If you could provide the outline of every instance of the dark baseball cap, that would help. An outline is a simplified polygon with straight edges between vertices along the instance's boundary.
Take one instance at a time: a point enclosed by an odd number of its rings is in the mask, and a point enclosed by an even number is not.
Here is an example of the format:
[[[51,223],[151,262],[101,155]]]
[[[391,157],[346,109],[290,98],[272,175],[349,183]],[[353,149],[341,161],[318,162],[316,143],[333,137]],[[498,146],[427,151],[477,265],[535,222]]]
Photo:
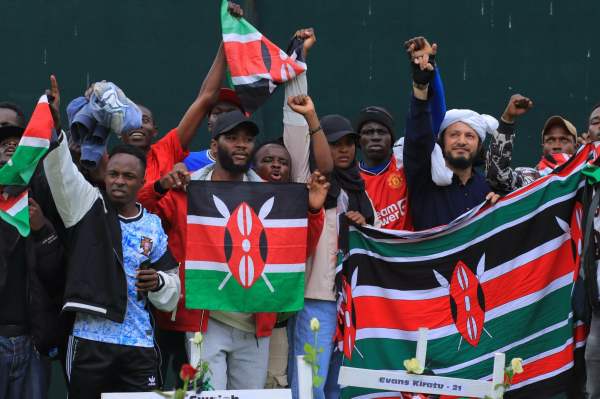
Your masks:
[[[0,141],[7,139],[5,138],[14,137],[22,137],[25,131],[25,128],[19,126],[13,125],[8,125],[0,127]]]
[[[322,118],[320,122],[324,133],[328,142],[334,142],[338,140],[347,135],[352,135],[356,139],[360,139],[360,135],[355,132],[352,125],[349,120],[339,115],[329,115]]]
[[[218,135],[228,132],[235,128],[236,126],[243,125],[247,126],[250,130],[253,136],[259,135],[259,130],[258,126],[247,117],[243,114],[238,112],[229,112],[220,116],[217,120],[211,132],[211,138],[216,139]]]

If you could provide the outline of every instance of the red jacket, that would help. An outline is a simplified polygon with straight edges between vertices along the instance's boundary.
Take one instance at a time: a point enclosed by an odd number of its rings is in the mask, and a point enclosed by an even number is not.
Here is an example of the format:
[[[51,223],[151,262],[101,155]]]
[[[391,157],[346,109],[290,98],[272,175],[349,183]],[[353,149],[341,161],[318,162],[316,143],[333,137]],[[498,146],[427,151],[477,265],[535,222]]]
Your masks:
[[[140,191],[138,195],[138,200],[148,211],[156,214],[160,217],[163,227],[169,238],[169,247],[176,261],[183,265],[185,261],[185,255],[187,239],[187,198],[185,192],[178,190],[171,190],[164,195],[155,190],[156,180],[147,183]],[[181,297],[175,311],[169,313],[157,312],[159,327],[164,329],[195,332],[199,330],[203,332],[206,331],[210,311],[187,309],[185,305],[185,267],[179,267],[179,274],[181,285]],[[324,218],[324,213],[321,209],[321,213],[308,215],[307,251],[307,258],[314,252],[323,228]],[[258,337],[270,336],[276,321],[276,313],[257,313],[255,317]]]

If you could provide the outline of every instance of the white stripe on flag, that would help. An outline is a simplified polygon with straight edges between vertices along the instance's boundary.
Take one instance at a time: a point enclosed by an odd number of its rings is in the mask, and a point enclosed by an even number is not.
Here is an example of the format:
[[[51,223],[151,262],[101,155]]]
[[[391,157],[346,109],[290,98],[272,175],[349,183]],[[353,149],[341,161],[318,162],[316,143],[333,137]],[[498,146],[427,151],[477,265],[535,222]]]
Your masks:
[[[268,73],[263,73],[265,74],[255,74],[253,75],[232,77],[232,81],[234,85],[234,86],[251,84],[260,80],[265,79],[269,80],[273,80],[272,76]]]
[[[264,228],[298,228],[307,227],[309,221],[305,218],[303,219],[265,219],[261,221]],[[187,220],[188,224],[194,224],[211,226],[224,227],[227,225],[228,219],[222,218],[205,217],[192,215],[188,215]]]
[[[447,297],[449,294],[448,288],[440,287],[424,290],[407,290],[385,289],[380,287],[374,286],[361,285],[352,290],[352,298],[365,297],[377,297],[395,300],[418,301],[443,297]]]
[[[254,41],[261,40],[263,35],[259,32],[253,32],[255,33],[251,33],[243,35],[242,35],[235,33],[223,34],[223,42],[235,42],[246,43]]]
[[[19,146],[40,147],[41,148],[49,148],[50,141],[51,140],[34,137],[23,136],[19,143]]]
[[[230,271],[228,264],[216,262],[194,261],[187,260],[185,263],[185,270],[192,270],[215,271],[228,273]],[[305,272],[305,263],[299,264],[266,264],[263,273],[288,273]]]
[[[38,103],[38,104],[43,103],[47,103],[47,104],[49,103],[47,95],[43,95],[39,98]]]
[[[28,206],[28,196],[27,191],[12,207],[7,210],[6,209],[6,213],[12,217],[13,217],[18,213]]]

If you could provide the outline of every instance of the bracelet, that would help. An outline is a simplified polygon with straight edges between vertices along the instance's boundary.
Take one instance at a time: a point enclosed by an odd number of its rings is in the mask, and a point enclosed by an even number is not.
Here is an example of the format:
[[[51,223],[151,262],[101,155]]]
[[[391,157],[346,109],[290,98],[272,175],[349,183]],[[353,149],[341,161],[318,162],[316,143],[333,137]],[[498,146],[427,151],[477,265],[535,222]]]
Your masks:
[[[418,89],[420,90],[424,90],[428,89],[429,83],[424,84],[420,84],[413,81],[413,87]]]
[[[514,120],[513,122],[509,122],[503,119],[505,118],[501,117],[501,121],[507,124],[511,124],[510,125],[514,124]]]
[[[309,133],[309,136],[311,136],[316,133],[320,130],[322,130],[322,125],[319,125],[318,127],[313,130],[312,129]]]

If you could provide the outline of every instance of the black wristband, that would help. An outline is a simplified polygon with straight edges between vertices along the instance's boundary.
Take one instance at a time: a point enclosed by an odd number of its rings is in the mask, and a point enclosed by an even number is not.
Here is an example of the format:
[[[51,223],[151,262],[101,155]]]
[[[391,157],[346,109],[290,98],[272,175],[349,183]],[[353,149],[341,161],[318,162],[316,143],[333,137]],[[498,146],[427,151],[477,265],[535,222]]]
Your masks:
[[[413,81],[418,84],[423,85],[427,84],[433,80],[436,76],[435,63],[431,63],[434,68],[433,70],[429,70],[426,68],[423,70],[421,70],[420,65],[413,63],[415,58],[411,59],[411,66]]]
[[[161,183],[160,185],[160,180],[157,180],[154,185],[154,189],[157,193],[161,195],[165,195],[169,190],[170,189],[166,189],[162,188]]]

